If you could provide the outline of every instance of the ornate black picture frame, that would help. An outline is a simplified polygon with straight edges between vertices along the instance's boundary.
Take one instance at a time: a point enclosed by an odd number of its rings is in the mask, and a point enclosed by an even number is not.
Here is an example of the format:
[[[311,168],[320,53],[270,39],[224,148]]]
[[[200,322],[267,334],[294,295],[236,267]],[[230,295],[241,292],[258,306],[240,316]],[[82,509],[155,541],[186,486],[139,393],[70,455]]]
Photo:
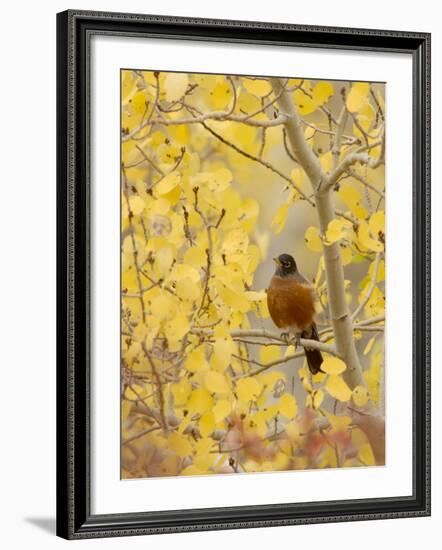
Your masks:
[[[423,516],[430,514],[430,34],[422,33],[323,27],[237,21],[209,20],[159,16],[92,12],[69,10],[57,15],[57,364],[57,535],[69,539],[133,535],[200,530],[226,529]],[[92,515],[90,505],[90,306],[90,190],[88,150],[90,146],[89,123],[89,104],[90,38],[95,34],[229,42],[358,50],[411,54],[413,59],[413,345],[413,496],[404,497],[284,504],[255,505],[235,507],[148,512]]]

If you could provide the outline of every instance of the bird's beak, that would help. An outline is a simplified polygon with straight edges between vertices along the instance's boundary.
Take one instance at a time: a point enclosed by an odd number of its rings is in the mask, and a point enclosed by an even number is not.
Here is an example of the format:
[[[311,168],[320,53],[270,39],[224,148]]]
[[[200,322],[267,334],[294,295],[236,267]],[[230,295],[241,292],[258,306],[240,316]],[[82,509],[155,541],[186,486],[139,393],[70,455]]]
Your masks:
[[[276,265],[280,266],[281,264],[281,263],[277,257],[275,257],[274,259],[273,257],[273,261],[277,264]]]

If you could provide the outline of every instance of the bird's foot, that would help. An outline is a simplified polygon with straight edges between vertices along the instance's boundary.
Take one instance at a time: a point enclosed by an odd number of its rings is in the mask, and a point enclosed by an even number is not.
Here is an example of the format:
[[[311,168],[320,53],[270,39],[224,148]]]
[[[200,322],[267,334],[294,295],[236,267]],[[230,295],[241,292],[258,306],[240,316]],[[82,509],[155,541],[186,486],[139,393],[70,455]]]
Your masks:
[[[290,333],[288,332],[284,332],[280,334],[281,339],[287,344],[285,345],[291,345]]]
[[[296,333],[293,340],[294,344],[295,352],[300,346],[301,335],[300,333]]]

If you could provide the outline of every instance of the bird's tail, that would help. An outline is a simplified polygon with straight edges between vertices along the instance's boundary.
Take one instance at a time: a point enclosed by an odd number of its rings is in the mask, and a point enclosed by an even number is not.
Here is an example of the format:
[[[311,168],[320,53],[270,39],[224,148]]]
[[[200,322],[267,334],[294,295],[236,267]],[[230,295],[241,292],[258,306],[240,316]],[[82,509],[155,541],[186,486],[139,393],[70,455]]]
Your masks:
[[[319,350],[313,349],[304,348],[305,355],[310,372],[314,375],[321,371],[321,366],[323,362],[323,358],[321,353]],[[319,337],[316,326],[313,322],[310,330],[306,331],[302,333],[301,337],[305,338],[319,341]]]

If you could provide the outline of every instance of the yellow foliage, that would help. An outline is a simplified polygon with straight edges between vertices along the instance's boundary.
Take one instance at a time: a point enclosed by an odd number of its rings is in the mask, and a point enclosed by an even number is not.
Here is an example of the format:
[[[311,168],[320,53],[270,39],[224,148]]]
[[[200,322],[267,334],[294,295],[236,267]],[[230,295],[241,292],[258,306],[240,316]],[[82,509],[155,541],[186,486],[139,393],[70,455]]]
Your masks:
[[[338,375],[330,375],[327,380],[325,387],[330,395],[336,399],[340,401],[348,401],[352,394],[351,390],[343,379]]]
[[[271,86],[267,80],[256,79],[252,79],[244,78],[243,81],[244,86],[248,92],[256,96],[261,97],[268,95],[272,90]]]
[[[346,364],[340,359],[336,357],[330,356],[326,356],[320,368],[327,374],[336,375],[340,374],[346,370]]]
[[[364,384],[351,388],[344,361],[326,353],[320,374],[310,375],[302,351],[268,336],[279,331],[269,318],[266,289],[274,268],[270,257],[286,252],[294,255],[300,272],[313,282],[320,301],[315,305],[321,341],[335,345],[329,319],[329,268],[322,257],[335,242],[344,267],[345,295],[350,311],[364,302],[358,321],[385,313],[385,206],[380,193],[385,191],[384,162],[375,167],[356,163],[333,187],[336,216],[321,234],[313,189],[283,125],[270,124],[282,112],[269,78],[123,70],[121,76],[121,320],[121,440],[131,439],[131,446],[123,444],[121,469],[123,478],[325,468],[375,464],[371,446],[361,430],[350,431],[352,407],[364,409],[369,400],[381,407],[384,351],[382,333],[353,332],[364,368]],[[383,120],[368,83],[316,81],[299,78],[287,80],[288,93],[301,117],[301,129],[307,146],[312,148],[324,172],[328,173],[360,144],[369,144],[368,155],[377,160],[382,151]],[[337,158],[334,154],[334,135],[344,96],[351,114],[343,132]],[[385,113],[382,84],[371,87]],[[185,122],[201,115],[205,124]],[[325,415],[331,425],[319,429]],[[375,264],[378,268],[374,289],[372,285]],[[337,460],[333,442],[342,461]]]
[[[305,239],[307,247],[312,251],[317,252],[322,252],[322,242],[319,233],[319,229],[314,226],[310,226],[306,231],[305,235]]]
[[[197,388],[191,392],[187,405],[188,410],[192,413],[204,413],[213,406],[213,398],[207,390],[203,388]]]
[[[352,85],[350,93],[349,93],[346,101],[347,107],[350,112],[356,112],[360,111],[367,101],[367,97],[369,92],[369,84],[362,82],[357,82]]]
[[[278,404],[278,408],[280,413],[289,419],[295,417],[297,413],[297,404],[294,396],[288,393],[284,393],[280,398]]]
[[[238,399],[248,402],[257,398],[262,388],[256,378],[250,377],[245,378],[239,379],[236,385],[236,392]]]

